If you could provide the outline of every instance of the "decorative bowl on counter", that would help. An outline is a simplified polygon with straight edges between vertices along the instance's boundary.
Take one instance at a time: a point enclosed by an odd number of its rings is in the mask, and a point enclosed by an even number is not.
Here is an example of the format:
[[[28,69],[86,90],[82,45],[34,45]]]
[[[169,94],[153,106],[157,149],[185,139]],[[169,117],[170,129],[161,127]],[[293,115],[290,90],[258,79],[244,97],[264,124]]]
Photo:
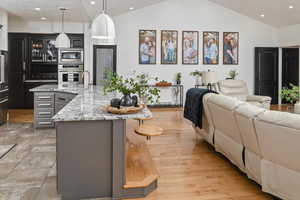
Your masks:
[[[138,105],[136,108],[135,106],[127,107],[120,106],[118,109],[118,107],[114,107],[110,105],[109,105],[105,107],[105,111],[110,112],[108,113],[123,115],[128,114],[132,114],[137,113],[144,109],[144,105]]]

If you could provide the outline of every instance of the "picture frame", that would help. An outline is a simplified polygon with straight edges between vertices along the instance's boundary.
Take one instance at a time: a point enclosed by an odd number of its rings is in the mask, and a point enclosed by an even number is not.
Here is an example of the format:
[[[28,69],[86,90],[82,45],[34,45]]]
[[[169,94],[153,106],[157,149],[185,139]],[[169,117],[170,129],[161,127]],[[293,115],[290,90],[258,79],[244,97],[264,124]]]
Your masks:
[[[183,31],[182,34],[182,64],[185,65],[198,65],[199,63],[199,32],[197,31]]]
[[[220,45],[219,38],[219,32],[215,31],[204,31],[203,34],[203,50],[202,48],[203,56],[203,64],[206,65],[219,65],[220,50],[219,45]]]
[[[162,30],[161,33],[161,64],[170,65],[174,65],[178,64],[178,31],[174,30]]]
[[[155,30],[139,30],[139,45],[138,50],[139,52],[138,57],[139,55],[138,61],[140,65],[153,65],[157,64],[157,31]]]
[[[226,65],[239,65],[239,32],[224,32],[223,35],[223,64]]]

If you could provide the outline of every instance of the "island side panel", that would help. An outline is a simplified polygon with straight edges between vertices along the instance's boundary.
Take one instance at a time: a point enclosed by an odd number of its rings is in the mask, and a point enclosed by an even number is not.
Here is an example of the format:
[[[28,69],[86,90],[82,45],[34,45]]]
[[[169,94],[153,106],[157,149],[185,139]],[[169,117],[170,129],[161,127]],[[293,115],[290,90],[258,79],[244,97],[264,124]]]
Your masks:
[[[120,188],[118,187],[113,187],[115,180],[113,176],[124,177],[124,162],[123,161],[125,153],[125,147],[121,148],[118,150],[114,150],[114,131],[119,132],[120,136],[124,135],[125,130],[120,130],[115,127],[123,127],[124,120],[111,121],[107,121],[89,121],[67,122],[56,122],[57,138],[57,161],[58,191],[61,192],[63,199],[69,200],[67,199],[94,198],[102,198],[113,197],[113,191],[115,192],[114,196],[119,196],[113,188]],[[118,153],[122,154],[118,158],[121,166],[113,166],[117,162],[113,160],[113,154]],[[123,141],[119,144],[123,145]],[[123,181],[121,178],[119,181]]]
[[[114,120],[113,123],[113,155],[112,153],[113,161],[113,181],[112,196],[114,200],[116,200],[122,198],[124,191],[123,186],[125,185],[126,181],[126,128],[126,120]]]

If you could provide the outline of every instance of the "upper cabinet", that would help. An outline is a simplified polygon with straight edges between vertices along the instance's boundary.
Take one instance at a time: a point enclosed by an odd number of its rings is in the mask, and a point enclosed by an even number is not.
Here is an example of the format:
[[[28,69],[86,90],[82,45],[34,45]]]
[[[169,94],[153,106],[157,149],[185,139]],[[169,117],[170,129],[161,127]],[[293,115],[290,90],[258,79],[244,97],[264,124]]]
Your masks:
[[[69,36],[71,44],[71,48],[84,48],[84,35],[82,34],[66,34]]]
[[[31,62],[34,63],[40,63],[57,64],[58,56],[58,50],[55,46],[55,42],[57,35],[58,34],[45,34],[41,35],[35,34],[31,34],[31,45],[30,49],[31,55]],[[71,44],[71,48],[84,48],[84,38],[83,34],[66,34],[69,36]]]
[[[31,62],[34,63],[51,63],[56,64],[57,62],[58,54],[58,50],[55,46],[55,36],[48,35],[46,36],[32,36],[31,39],[31,51],[30,49],[31,55]]]

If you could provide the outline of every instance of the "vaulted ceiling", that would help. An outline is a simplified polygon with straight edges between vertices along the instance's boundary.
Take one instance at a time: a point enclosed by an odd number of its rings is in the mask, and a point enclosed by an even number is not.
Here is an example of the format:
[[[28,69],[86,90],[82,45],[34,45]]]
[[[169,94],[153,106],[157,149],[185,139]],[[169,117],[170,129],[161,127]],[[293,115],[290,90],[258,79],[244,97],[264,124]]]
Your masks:
[[[300,24],[300,0],[209,0],[224,7],[231,9],[237,12],[268,24],[278,28],[290,25],[296,24]]]
[[[0,7],[8,11],[11,17],[18,17],[30,21],[36,21],[41,19],[41,17],[45,17],[51,21],[59,21],[59,7],[65,7],[69,9],[66,15],[66,20],[76,22],[86,22],[91,20],[100,12],[102,4],[102,0],[4,0],[0,0]],[[300,24],[300,0],[208,0],[212,2],[240,13],[275,27],[282,27],[294,24]],[[137,9],[161,2],[166,0],[108,0],[108,12],[112,15],[118,15],[129,11],[130,6]],[[36,11],[35,8],[40,8],[40,11]],[[93,6],[91,1],[96,2]],[[292,6],[294,8],[288,8]]]
[[[65,15],[66,21],[75,22],[86,22],[92,19],[101,12],[102,8],[102,0],[5,0],[0,0],[0,8],[8,11],[11,17],[16,17],[21,18],[28,21],[39,21],[42,17],[46,17],[50,21],[58,21],[60,16],[59,7],[69,8]],[[112,15],[118,15],[123,13],[128,12],[130,7],[137,9],[157,3],[158,3],[164,0],[107,0],[108,13]],[[40,11],[36,11],[35,8],[40,8]],[[94,1],[94,5],[90,3]]]

